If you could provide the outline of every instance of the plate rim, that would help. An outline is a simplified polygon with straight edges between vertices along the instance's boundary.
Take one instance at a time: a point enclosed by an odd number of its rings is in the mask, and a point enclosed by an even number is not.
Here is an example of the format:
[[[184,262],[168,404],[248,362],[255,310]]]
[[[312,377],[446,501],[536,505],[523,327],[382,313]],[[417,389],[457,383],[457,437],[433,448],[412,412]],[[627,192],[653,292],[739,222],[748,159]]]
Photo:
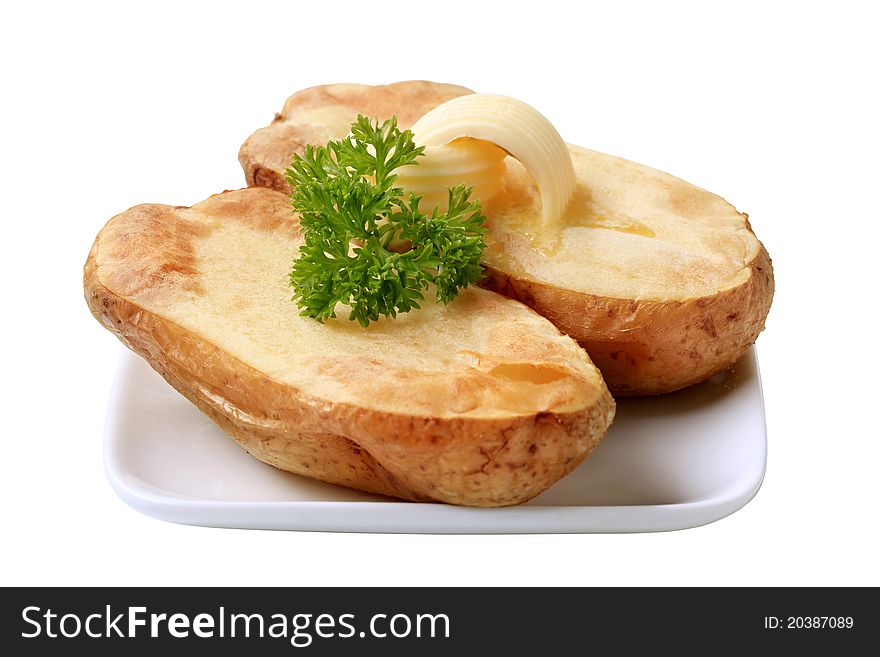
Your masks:
[[[117,360],[103,432],[103,465],[106,478],[117,496],[131,508],[152,518],[183,525],[226,528],[354,533],[437,534],[515,534],[642,533],[672,531],[699,527],[721,520],[746,506],[758,493],[766,476],[768,444],[764,395],[757,351],[754,345],[750,349],[754,361],[761,415],[762,443],[762,463],[759,474],[748,487],[730,486],[727,492],[688,502],[651,505],[568,505],[479,508],[453,506],[440,503],[319,500],[261,501],[214,500],[173,496],[159,493],[151,486],[125,474],[115,459],[113,431],[119,424],[120,383],[127,371],[124,361],[129,350],[122,346]]]

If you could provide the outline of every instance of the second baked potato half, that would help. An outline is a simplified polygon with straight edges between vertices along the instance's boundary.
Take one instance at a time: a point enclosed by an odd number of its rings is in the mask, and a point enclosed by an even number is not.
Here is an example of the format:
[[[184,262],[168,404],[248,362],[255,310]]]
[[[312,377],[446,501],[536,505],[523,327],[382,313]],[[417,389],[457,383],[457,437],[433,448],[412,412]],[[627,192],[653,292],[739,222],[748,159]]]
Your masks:
[[[753,232],[747,218],[723,199],[673,176],[642,165],[574,146],[569,147],[579,184],[561,222],[564,227],[557,239],[536,239],[534,228],[540,224],[540,194],[523,166],[508,156],[504,191],[484,205],[488,225],[485,287],[525,302],[587,349],[615,396],[667,393],[702,381],[733,364],[758,337],[768,313],[775,285],[769,256]],[[289,191],[283,172],[294,153],[302,153],[306,146],[343,138],[359,113],[386,119],[395,114],[404,129],[441,103],[472,91],[453,85],[416,81],[380,86],[342,84],[309,88],[290,96],[272,124],[255,132],[242,146],[239,156],[248,184]]]

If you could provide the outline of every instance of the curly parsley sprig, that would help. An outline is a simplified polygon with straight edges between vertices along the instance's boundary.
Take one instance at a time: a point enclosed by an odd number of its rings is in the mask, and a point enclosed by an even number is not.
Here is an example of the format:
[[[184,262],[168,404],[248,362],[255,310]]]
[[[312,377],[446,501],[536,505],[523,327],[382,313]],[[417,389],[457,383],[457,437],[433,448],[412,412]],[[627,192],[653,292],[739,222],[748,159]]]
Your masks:
[[[483,274],[480,263],[485,246],[482,208],[478,200],[469,199],[473,188],[461,184],[448,189],[448,209],[441,214],[436,206],[428,215],[419,208],[421,197],[395,186],[395,169],[415,163],[425,148],[414,145],[412,132],[399,130],[396,117],[379,124],[359,115],[347,138],[330,142],[324,147],[308,146],[302,156],[295,155],[285,175],[294,190],[290,197],[295,212],[299,214],[304,241],[289,277],[301,314],[322,322],[334,317],[337,305],[341,303],[350,307],[349,320],[357,320],[364,328],[381,316],[395,317],[418,307],[425,291],[433,284],[438,302],[448,303]],[[402,253],[388,248],[402,240],[410,241],[412,248]]]

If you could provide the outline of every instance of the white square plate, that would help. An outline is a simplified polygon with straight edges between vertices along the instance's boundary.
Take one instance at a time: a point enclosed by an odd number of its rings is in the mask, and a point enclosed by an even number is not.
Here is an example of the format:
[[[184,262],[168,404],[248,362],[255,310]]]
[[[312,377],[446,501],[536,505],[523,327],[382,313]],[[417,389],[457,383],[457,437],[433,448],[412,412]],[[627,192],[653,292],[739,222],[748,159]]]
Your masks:
[[[436,504],[410,503],[330,485],[280,471],[249,456],[136,355],[123,349],[111,397],[105,436],[105,466],[110,483],[123,500],[138,511],[171,522],[219,527],[329,531],[424,533],[567,533],[663,531],[699,526],[722,518],[744,506],[760,488],[766,464],[766,434],[762,390],[753,348],[731,370],[699,386],[663,397],[619,400],[617,416],[607,436],[578,469],[526,505],[497,509],[475,509]]]

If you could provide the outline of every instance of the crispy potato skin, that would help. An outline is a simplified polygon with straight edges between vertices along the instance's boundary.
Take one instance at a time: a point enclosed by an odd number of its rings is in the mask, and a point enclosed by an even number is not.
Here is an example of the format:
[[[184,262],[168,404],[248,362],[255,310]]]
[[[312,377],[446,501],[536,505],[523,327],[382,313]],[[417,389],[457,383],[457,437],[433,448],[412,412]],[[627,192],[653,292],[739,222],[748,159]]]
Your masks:
[[[249,186],[260,186],[288,193],[290,189],[283,173],[294,153],[303,154],[306,145],[326,143],[329,139],[341,139],[348,133],[348,129],[359,113],[384,120],[396,115],[400,128],[408,128],[431,109],[453,98],[474,92],[461,86],[416,80],[376,86],[356,84],[334,84],[311,87],[298,92],[288,98],[281,112],[276,114],[271,124],[253,133],[242,145],[239,152],[239,160]],[[347,116],[346,120],[319,131],[312,125],[297,122],[298,117],[310,111],[325,112],[329,109],[340,111]]]
[[[159,236],[169,245],[162,257],[172,257],[176,263],[187,261],[185,243],[174,243],[188,238],[173,226],[176,210],[165,206],[139,206],[112,219],[96,239],[84,267],[84,295],[94,317],[143,358],[176,389],[212,419],[254,457],[281,469],[350,488],[417,501],[434,501],[485,507],[519,504],[535,496],[575,468],[599,442],[613,418],[615,403],[602,382],[598,402],[575,412],[547,412],[491,418],[417,416],[382,412],[314,397],[293,386],[278,381],[229,354],[200,335],[139,304],[111,287],[121,279],[101,271],[99,252],[110,253],[143,238],[144,228],[159,217],[172,235]],[[181,276],[177,284],[189,285],[186,268],[145,268],[138,263],[121,268],[125,274],[134,272],[124,284],[134,289],[160,269],[165,275]],[[265,190],[248,190],[247,196],[275,195]]]
[[[773,298],[774,282],[772,265],[767,252],[762,245],[757,255],[748,265],[751,274],[743,284],[710,296],[681,300],[645,301],[609,298],[572,291],[516,277],[488,267],[482,286],[521,301],[554,323],[558,328],[581,344],[601,371],[613,396],[649,395],[670,392],[701,382],[729,367],[740,358],[761,332]]]

